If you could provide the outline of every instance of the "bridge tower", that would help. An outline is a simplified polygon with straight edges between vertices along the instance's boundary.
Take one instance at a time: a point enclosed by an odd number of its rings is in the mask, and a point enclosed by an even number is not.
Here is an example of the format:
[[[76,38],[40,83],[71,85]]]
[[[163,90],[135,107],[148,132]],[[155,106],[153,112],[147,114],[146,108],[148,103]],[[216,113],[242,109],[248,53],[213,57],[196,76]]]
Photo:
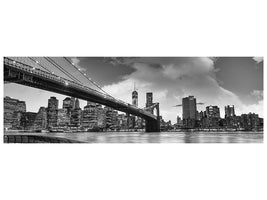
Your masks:
[[[160,122],[159,107],[159,103],[153,103],[153,105],[144,109],[149,110],[153,113],[154,111],[154,109],[156,109],[157,115],[157,119],[155,120],[150,119],[146,119],[146,124],[145,131],[148,132],[160,132]]]

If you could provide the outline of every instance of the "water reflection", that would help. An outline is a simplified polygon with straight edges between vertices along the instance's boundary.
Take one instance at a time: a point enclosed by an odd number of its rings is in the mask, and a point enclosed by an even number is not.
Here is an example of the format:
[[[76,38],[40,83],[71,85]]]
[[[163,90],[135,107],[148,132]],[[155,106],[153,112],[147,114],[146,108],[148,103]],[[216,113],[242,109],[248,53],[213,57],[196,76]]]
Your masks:
[[[190,133],[186,132],[171,132],[151,133],[129,132],[82,132],[78,133],[23,133],[30,135],[44,135],[54,137],[59,137],[68,138],[73,140],[86,142],[89,143],[263,143],[263,133],[251,132],[244,132],[222,133],[215,132],[217,133],[194,132]],[[22,134],[21,132],[17,134]]]

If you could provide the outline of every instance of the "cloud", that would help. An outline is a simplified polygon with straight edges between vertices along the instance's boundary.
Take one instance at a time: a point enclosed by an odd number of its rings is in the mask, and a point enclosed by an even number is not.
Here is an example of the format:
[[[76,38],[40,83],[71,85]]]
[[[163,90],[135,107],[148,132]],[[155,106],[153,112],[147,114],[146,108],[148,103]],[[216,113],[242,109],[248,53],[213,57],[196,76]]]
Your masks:
[[[252,97],[253,96],[258,100],[262,100],[263,98],[263,90],[253,90],[253,92],[251,92]]]
[[[221,110],[221,117],[224,117],[224,106],[229,105],[235,105],[237,115],[238,114],[244,113],[251,109],[250,112],[254,112],[254,110],[260,111],[263,108],[261,103],[253,105],[250,107],[244,105],[237,95],[230,91],[223,88],[219,83],[216,76],[216,72],[213,59],[207,58],[139,58],[137,59],[133,59],[131,65],[136,70],[129,75],[123,77],[123,81],[110,85],[104,87],[103,89],[115,97],[125,101],[131,104],[131,94],[133,90],[133,83],[135,82],[138,89],[139,97],[139,107],[144,107],[146,99],[145,98],[146,92],[153,92],[153,102],[160,102],[160,110],[161,114],[165,120],[171,119],[174,124],[177,116],[177,115],[182,116],[182,109],[179,107],[174,107],[174,105],[181,104],[182,98],[189,95],[193,95],[197,98],[197,102],[205,102],[205,105],[198,104],[198,111],[204,110],[207,105],[218,105]]]
[[[257,62],[258,63],[263,62],[263,57],[253,57],[253,60]]]
[[[259,114],[260,117],[263,117],[264,115],[263,104],[263,100],[260,100],[258,103],[250,105],[243,105],[242,110],[239,112],[242,114],[246,114],[250,112],[253,113]]]

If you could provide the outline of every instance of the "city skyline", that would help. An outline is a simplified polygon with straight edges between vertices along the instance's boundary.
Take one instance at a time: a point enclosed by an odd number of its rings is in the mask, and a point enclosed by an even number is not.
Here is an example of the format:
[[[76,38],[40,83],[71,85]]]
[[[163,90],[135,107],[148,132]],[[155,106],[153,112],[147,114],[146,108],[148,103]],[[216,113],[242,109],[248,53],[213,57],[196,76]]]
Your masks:
[[[153,92],[153,102],[160,102],[160,113],[166,121],[170,120],[175,123],[177,115],[182,116],[182,109],[173,106],[181,103],[183,97],[191,95],[195,96],[198,102],[204,102],[204,105],[197,105],[197,111],[203,111],[208,105],[220,106],[221,117],[224,117],[224,106],[231,105],[235,105],[236,115],[252,112],[256,113],[263,117],[263,58],[241,57],[205,58],[176,57],[154,58],[145,57],[143,58],[72,58],[71,60],[93,79],[103,86],[104,90],[116,98],[118,98],[128,103],[132,103],[132,93],[135,83],[138,93],[138,104],[140,108],[145,107],[146,92]],[[11,83],[4,85],[4,96],[8,96],[26,101],[27,105],[27,111],[37,112],[40,106],[47,106],[47,99],[51,96],[55,96],[59,101],[59,107],[62,107],[62,101],[66,96],[19,85]],[[86,102],[80,100],[82,108],[86,105]]]

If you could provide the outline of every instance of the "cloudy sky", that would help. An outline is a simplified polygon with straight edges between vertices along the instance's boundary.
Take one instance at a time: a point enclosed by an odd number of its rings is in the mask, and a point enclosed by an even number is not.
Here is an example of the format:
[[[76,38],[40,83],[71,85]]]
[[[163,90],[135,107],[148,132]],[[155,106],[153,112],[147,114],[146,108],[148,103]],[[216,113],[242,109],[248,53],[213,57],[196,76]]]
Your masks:
[[[183,97],[190,95],[196,96],[197,102],[205,103],[202,105],[198,105],[198,111],[204,110],[206,106],[213,105],[219,105],[222,117],[224,117],[224,105],[235,105],[237,115],[244,113],[254,112],[263,117],[263,58],[259,57],[223,57],[219,58],[211,57],[154,57],[120,58],[105,58],[101,57],[93,58],[82,58],[78,57],[70,59],[91,78],[104,88],[104,90],[113,96],[127,102],[131,103],[131,94],[135,84],[138,90],[139,96],[139,107],[144,107],[146,92],[153,92],[154,97],[154,102],[160,102],[160,112],[165,120],[170,120],[175,124],[177,115],[182,116],[182,108],[174,106],[181,104]],[[37,112],[40,106],[47,106],[47,99],[51,96],[56,96],[60,101],[60,107],[65,96],[57,94],[10,83],[4,85],[4,95],[26,101],[27,107],[27,111]],[[84,106],[85,102],[81,100],[81,105]]]

